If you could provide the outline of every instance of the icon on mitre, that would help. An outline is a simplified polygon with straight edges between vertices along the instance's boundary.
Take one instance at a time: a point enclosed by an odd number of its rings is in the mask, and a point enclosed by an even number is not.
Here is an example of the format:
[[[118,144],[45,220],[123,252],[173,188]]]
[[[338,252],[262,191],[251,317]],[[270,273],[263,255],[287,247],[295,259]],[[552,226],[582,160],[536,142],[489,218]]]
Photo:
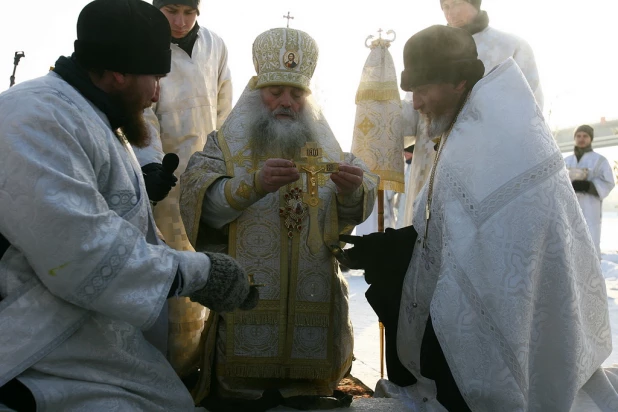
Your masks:
[[[287,51],[289,52],[286,52],[283,58],[284,62],[285,63],[283,63],[286,68],[291,69],[296,68],[298,65],[297,60],[297,56],[295,52]]]

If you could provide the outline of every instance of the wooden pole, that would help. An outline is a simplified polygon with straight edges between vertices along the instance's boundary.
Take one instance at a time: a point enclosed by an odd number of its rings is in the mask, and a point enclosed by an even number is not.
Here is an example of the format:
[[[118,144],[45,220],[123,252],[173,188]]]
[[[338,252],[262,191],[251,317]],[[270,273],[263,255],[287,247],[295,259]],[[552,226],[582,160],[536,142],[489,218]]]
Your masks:
[[[379,325],[380,349],[380,376],[382,380],[384,377],[384,371],[385,367],[384,363],[385,341],[385,329],[383,324],[380,320]],[[384,190],[378,190],[377,198],[378,202],[378,232],[384,232]]]

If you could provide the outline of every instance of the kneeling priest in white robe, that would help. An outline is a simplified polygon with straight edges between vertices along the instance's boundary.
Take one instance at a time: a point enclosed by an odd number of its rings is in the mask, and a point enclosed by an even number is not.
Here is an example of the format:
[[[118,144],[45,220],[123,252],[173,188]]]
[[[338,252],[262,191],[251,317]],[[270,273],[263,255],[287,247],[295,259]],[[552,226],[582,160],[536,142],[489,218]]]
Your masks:
[[[566,170],[564,160],[518,66],[511,58],[484,76],[472,36],[464,30],[436,25],[414,35],[405,45],[402,89],[413,92],[415,108],[428,117],[430,134],[440,139],[437,155],[432,171],[414,206],[414,233],[408,237],[410,251],[400,254],[410,262],[401,272],[381,275],[404,277],[398,317],[397,346],[398,360],[417,379],[417,383],[399,386],[390,381],[379,381],[376,396],[395,396],[405,399],[411,411],[618,411],[617,376],[614,370],[600,368],[612,349],[605,285],[596,252]],[[354,257],[356,248],[372,240],[360,238],[348,253]],[[388,234],[373,234],[383,237],[381,244],[389,249]]]
[[[191,395],[167,360],[167,298],[183,295],[218,312],[256,306],[258,291],[250,287],[247,273],[229,255],[175,251],[158,239],[141,170],[130,145],[143,146],[149,138],[142,110],[158,100],[158,79],[170,71],[170,25],[160,11],[142,0],[94,0],[80,11],[74,55],[59,58],[52,73],[19,85],[0,95],[0,237],[6,238],[5,250],[0,250],[0,410],[33,411],[195,411]]]

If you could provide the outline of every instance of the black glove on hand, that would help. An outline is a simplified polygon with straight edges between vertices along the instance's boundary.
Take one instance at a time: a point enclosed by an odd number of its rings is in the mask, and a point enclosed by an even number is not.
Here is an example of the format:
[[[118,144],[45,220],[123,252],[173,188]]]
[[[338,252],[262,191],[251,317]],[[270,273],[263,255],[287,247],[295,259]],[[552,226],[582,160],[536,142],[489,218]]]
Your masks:
[[[363,236],[355,236],[341,235],[339,240],[355,246],[345,250],[349,263],[342,262],[347,266],[353,269],[364,269],[366,282],[371,284],[383,275],[396,273],[405,275],[418,234],[412,225],[398,230],[387,228],[384,233],[378,232]]]
[[[211,268],[205,287],[189,295],[189,299],[211,309],[216,312],[229,312],[239,308],[243,310],[249,310],[257,306],[259,299],[259,292],[257,288],[249,285],[249,280],[248,276],[238,262],[226,254],[220,253],[206,253],[211,262]]]
[[[408,386],[415,383],[416,379],[401,363],[398,357],[396,344],[400,306],[403,285],[405,277],[417,239],[417,233],[412,225],[398,230],[388,229],[383,233],[378,232],[360,237],[340,235],[340,241],[354,244],[353,248],[344,250],[344,253],[353,265],[365,269],[365,279],[370,285],[365,294],[367,300],[385,327],[385,349],[387,371],[389,380],[401,386]]]
[[[175,186],[178,179],[171,173],[165,170],[162,164],[158,163],[150,163],[142,167],[142,168],[147,194],[150,200],[156,202],[163,200],[170,192],[171,188]]]
[[[591,183],[590,181],[580,180],[574,180],[573,182],[572,180],[572,185],[576,193],[577,192],[588,192],[590,188]]]

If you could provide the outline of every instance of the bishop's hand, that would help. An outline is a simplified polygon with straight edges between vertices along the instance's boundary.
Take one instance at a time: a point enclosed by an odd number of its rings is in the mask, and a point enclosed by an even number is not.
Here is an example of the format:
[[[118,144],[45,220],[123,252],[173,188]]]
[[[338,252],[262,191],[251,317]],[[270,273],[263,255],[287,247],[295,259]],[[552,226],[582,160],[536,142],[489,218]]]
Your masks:
[[[339,171],[331,174],[331,179],[337,187],[339,195],[348,195],[353,193],[362,185],[363,179],[363,171],[361,168],[345,163],[341,163],[339,166]]]
[[[273,158],[267,160],[261,170],[257,172],[256,178],[258,179],[262,189],[269,193],[275,192],[280,188],[290,183],[297,181],[300,177],[300,173],[292,161],[284,159]]]

